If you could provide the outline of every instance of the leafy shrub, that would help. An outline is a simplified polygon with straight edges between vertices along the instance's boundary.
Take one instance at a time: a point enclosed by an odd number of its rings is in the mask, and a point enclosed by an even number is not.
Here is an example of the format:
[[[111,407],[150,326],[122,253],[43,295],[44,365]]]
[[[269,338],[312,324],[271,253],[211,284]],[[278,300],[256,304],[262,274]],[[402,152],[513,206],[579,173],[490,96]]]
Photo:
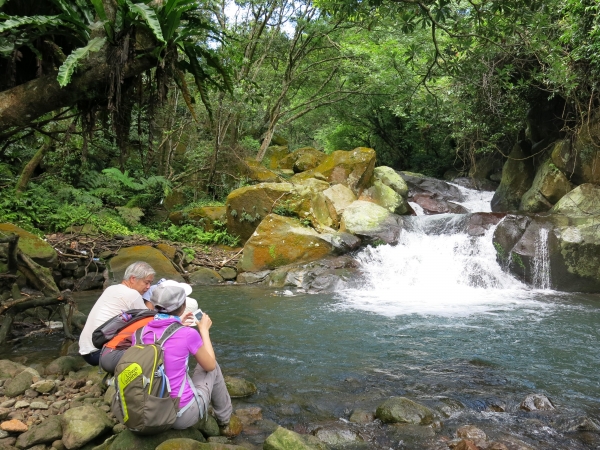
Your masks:
[[[188,224],[180,226],[172,225],[160,233],[161,237],[172,241],[208,245],[221,244],[231,246],[235,246],[239,245],[239,238],[228,234],[226,230],[220,229],[216,229],[213,231],[205,231],[191,224]]]

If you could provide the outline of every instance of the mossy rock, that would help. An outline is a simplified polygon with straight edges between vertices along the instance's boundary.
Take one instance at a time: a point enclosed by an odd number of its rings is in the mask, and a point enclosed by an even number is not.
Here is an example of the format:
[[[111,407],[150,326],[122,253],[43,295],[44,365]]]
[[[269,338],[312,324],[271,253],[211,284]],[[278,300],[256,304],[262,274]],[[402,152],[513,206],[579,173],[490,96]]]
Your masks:
[[[124,272],[128,266],[137,261],[144,261],[151,265],[156,272],[155,279],[165,278],[183,282],[184,280],[180,273],[174,267],[170,260],[159,250],[153,247],[144,245],[122,248],[108,263],[109,274],[112,281],[118,283],[122,281]]]
[[[557,168],[550,160],[547,160],[538,170],[532,184],[531,188],[523,195],[520,205],[520,210],[531,212],[543,212],[548,210],[564,196],[574,188],[564,173]]]
[[[257,388],[255,384],[244,379],[227,376],[223,377],[229,394],[231,398],[240,398],[249,396],[254,394],[257,392]]]
[[[280,161],[285,158],[289,155],[289,150],[287,145],[273,145],[268,147],[264,157],[262,163],[265,167],[271,170],[278,169]]]
[[[192,285],[207,285],[218,284],[223,282],[223,277],[216,271],[212,269],[204,267],[202,267],[197,270],[189,274],[189,283]]]
[[[191,223],[203,228],[205,231],[211,231],[215,229],[215,225],[214,222],[218,221],[222,223],[226,223],[226,210],[225,206],[204,206],[202,207],[193,208],[187,211],[178,211],[170,214],[169,218],[172,223],[179,225],[186,223]]]
[[[9,223],[0,223],[0,234],[15,234],[19,235],[18,247],[22,252],[28,256],[34,261],[43,267],[52,268],[56,266],[58,261],[58,255],[51,245],[31,233],[26,231],[19,227]]]
[[[266,269],[270,270],[293,263],[314,261],[322,258],[333,252],[333,246],[328,242],[322,239],[318,233],[311,228],[304,226],[296,219],[288,217],[283,217],[276,214],[269,214],[262,221],[244,247],[243,255],[239,263],[240,270],[246,272],[258,272]]]
[[[282,427],[278,427],[265,441],[263,446],[263,450],[328,450],[329,448],[326,444],[314,436],[310,435],[302,435],[286,429]]]
[[[270,170],[265,167],[259,162],[252,158],[246,158],[243,165],[241,169],[242,174],[246,176],[249,180],[260,183],[279,182],[280,180],[279,176],[274,172]]]
[[[392,397],[380,405],[376,411],[376,417],[385,423],[409,423],[414,424],[427,425],[433,422],[433,412],[428,408],[422,405],[404,397]]]
[[[579,186],[568,193],[557,202],[550,212],[557,214],[563,214],[572,217],[583,217],[600,216],[600,186],[588,183]]]
[[[527,149],[522,148],[521,144],[516,144],[509,155],[503,167],[502,176],[499,187],[495,192],[491,202],[491,208],[493,212],[498,212],[515,211],[519,209],[523,195],[531,188],[535,175],[532,159],[528,157]]]
[[[2,359],[4,360],[0,360],[0,379],[4,379],[11,378],[25,370],[27,368],[24,365],[7,359]]]
[[[166,441],[173,439],[190,439],[201,443],[206,442],[205,438],[200,431],[194,428],[190,428],[182,430],[170,430],[154,435],[144,436],[135,434],[128,430],[121,432],[113,442],[109,450],[155,450],[161,444]]]
[[[61,356],[50,363],[46,368],[45,374],[50,375],[65,375],[72,371],[76,371],[82,368],[86,363],[81,356]]]

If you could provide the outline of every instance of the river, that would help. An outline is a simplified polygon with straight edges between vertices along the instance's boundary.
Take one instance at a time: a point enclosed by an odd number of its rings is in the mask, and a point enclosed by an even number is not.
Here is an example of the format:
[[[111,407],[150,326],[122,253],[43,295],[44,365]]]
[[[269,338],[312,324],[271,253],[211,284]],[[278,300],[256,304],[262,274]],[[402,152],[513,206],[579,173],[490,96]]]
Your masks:
[[[257,384],[259,392],[250,398],[233,400],[236,408],[261,406],[264,418],[305,433],[324,427],[348,427],[367,441],[361,448],[386,449],[443,449],[460,425],[473,424],[511,448],[568,449],[600,448],[599,436],[586,430],[594,428],[600,405],[599,348],[600,294],[567,294],[544,289],[543,260],[538,288],[528,287],[503,272],[496,262],[490,231],[477,238],[460,232],[461,215],[414,217],[398,245],[364,249],[355,256],[360,263],[362,276],[349,281],[334,294],[316,294],[243,286],[195,287],[192,295],[213,320],[212,334],[219,362],[225,374],[245,378]],[[389,396],[405,396],[432,408],[438,416],[436,426],[429,434],[370,424],[361,426],[346,423],[352,410],[372,411]],[[519,409],[520,402],[531,392],[547,395],[558,409],[550,412],[526,412]],[[56,355],[57,342],[50,339],[33,340],[11,351],[15,354],[35,353],[48,358]],[[239,438],[260,446],[268,432],[258,427]],[[79,293],[80,309],[87,310],[99,293]],[[485,209],[486,197],[469,205],[473,209]]]

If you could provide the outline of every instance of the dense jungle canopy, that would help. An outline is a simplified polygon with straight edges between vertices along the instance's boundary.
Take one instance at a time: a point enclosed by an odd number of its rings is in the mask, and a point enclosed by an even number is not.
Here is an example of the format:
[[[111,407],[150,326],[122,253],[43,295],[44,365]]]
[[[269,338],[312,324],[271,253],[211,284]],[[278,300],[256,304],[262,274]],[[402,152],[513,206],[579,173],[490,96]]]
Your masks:
[[[503,162],[513,145],[528,133],[537,142],[570,136],[579,126],[592,118],[599,105],[600,46],[599,3],[595,0],[256,0],[235,3],[215,0],[0,0],[0,215],[4,220],[53,232],[89,222],[105,233],[133,233],[218,241],[222,235],[198,236],[195,231],[169,226],[158,206],[177,197],[181,206],[222,201],[229,191],[248,182],[239,163],[249,156],[261,161],[270,145],[288,145],[289,149],[311,146],[327,152],[361,146],[375,148],[380,164],[438,177],[474,173],[480,160]]]

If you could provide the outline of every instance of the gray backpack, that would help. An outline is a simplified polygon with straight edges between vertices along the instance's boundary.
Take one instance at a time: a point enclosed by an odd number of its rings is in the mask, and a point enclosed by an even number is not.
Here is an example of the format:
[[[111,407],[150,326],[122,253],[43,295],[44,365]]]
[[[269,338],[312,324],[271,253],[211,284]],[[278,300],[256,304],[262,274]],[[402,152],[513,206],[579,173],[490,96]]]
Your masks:
[[[173,323],[166,328],[158,342],[150,344],[143,344],[142,337],[145,327],[136,331],[136,344],[125,351],[115,369],[114,383],[116,392],[111,405],[111,409],[116,418],[130,430],[138,434],[154,434],[170,429],[176,420],[193,402],[178,412],[179,400],[184,390],[186,382],[190,380],[188,374],[184,379],[178,393],[178,398],[172,398],[170,394],[171,388],[167,377],[164,371],[164,357],[162,345],[176,332],[184,325]],[[196,389],[190,384],[202,415],[202,410]]]

